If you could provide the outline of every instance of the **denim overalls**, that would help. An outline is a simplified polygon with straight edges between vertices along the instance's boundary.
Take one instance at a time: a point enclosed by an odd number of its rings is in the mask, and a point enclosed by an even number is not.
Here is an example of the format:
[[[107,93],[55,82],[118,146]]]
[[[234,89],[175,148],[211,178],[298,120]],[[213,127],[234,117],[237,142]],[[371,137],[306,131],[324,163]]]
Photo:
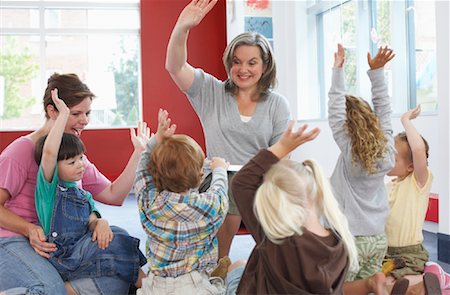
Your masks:
[[[90,277],[116,276],[125,281],[134,284],[137,280],[140,266],[144,265],[147,261],[139,249],[139,240],[126,234],[122,231],[114,231],[114,226],[112,228],[114,236],[112,241],[107,248],[103,250],[98,247],[97,241],[92,241],[92,233],[88,227],[89,217],[91,213],[91,206],[84,191],[76,187],[66,187],[62,182],[58,182],[55,201],[53,208],[48,242],[56,244],[57,250],[51,254],[50,261],[60,274],[64,281]]]

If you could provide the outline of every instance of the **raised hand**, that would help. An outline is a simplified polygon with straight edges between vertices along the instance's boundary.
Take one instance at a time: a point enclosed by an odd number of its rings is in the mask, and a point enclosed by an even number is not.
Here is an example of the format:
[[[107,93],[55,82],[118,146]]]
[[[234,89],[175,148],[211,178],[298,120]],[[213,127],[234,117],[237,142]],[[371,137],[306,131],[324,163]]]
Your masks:
[[[409,110],[402,115],[401,120],[401,121],[406,120],[412,120],[416,118],[420,115],[421,110],[421,106],[419,104],[418,106],[414,108]]]
[[[169,115],[167,111],[162,109],[159,109],[158,116],[158,129],[156,133],[156,140],[158,143],[162,142],[166,139],[171,137],[175,132],[176,128],[176,124],[171,124],[171,119],[168,117]]]
[[[51,96],[53,101],[55,105],[57,110],[58,110],[59,114],[63,114],[67,115],[71,112],[65,103],[65,102],[58,97],[58,89],[56,88],[52,90],[51,91]]]
[[[305,124],[298,128],[297,131],[292,131],[295,124],[295,120],[291,120],[288,125],[287,129],[282,135],[279,142],[282,146],[291,151],[299,146],[316,138],[320,132],[320,128],[315,128],[308,132],[305,131],[309,125]]]
[[[194,27],[197,26],[215,5],[218,0],[192,0],[183,10],[179,16],[177,23],[178,25],[187,30],[189,30]]]
[[[367,57],[368,63],[371,69],[376,69],[384,67],[384,65],[395,57],[395,54],[394,54],[392,49],[389,49],[386,45],[384,48],[382,47],[379,48],[377,53],[376,56],[372,59],[370,54],[368,51]]]
[[[343,48],[342,44],[338,44],[337,47],[337,52],[334,53],[334,67],[337,68],[342,68],[345,60],[345,56],[344,47]]]
[[[295,149],[299,146],[316,138],[320,132],[320,128],[315,128],[308,132],[305,131],[309,125],[305,124],[297,129],[297,131],[292,131],[295,124],[295,120],[291,120],[288,125],[288,127],[279,140],[275,144],[267,149],[280,159],[286,156]]]
[[[131,128],[130,131],[131,140],[133,144],[135,150],[142,152],[145,150],[146,144],[150,137],[150,128],[148,127],[146,122],[138,122],[137,133],[135,132],[134,128]]]

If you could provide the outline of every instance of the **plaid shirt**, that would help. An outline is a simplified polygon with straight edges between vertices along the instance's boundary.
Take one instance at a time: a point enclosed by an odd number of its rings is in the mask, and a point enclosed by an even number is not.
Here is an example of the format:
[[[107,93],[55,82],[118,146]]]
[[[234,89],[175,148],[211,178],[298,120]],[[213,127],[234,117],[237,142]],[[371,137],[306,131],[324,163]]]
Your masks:
[[[152,151],[157,144],[154,135],[147,144],[147,149],[142,155],[137,170],[135,184],[135,191],[138,197],[138,205],[141,223],[148,237],[146,247],[150,270],[153,274],[164,277],[177,277],[195,270],[209,272],[213,270],[217,263],[218,255],[218,244],[216,234],[224,219],[228,210],[228,197],[226,192],[228,188],[227,174],[224,168],[218,168],[214,170],[211,185],[207,192],[201,193],[194,189],[186,194],[182,194],[166,191],[158,192],[154,185],[154,181],[147,168]]]

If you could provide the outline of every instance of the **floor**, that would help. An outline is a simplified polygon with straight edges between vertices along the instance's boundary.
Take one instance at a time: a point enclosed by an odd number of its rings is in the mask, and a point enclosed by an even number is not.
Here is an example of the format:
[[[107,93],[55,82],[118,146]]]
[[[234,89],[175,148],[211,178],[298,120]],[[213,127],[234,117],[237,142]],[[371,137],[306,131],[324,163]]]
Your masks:
[[[140,239],[141,241],[140,247],[144,254],[145,252],[145,246],[146,236],[140,224],[137,206],[136,198],[134,195],[130,195],[126,200],[123,206],[117,207],[104,205],[100,203],[95,204],[103,216],[105,218],[109,221],[110,225],[117,225],[127,230],[129,234]],[[234,238],[230,253],[231,262],[240,259],[246,260],[251,252],[255,244],[251,236],[249,235],[239,235]],[[450,264],[445,263],[437,260],[437,239],[436,234],[426,231],[424,231],[424,246],[429,251],[430,257],[430,261],[437,261],[447,273],[450,273]],[[146,271],[145,266],[144,269]]]

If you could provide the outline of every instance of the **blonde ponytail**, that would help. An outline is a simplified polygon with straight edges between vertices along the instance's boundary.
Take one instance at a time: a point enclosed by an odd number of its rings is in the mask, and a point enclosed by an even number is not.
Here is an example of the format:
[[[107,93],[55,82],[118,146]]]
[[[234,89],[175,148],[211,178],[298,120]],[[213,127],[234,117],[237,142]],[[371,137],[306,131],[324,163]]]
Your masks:
[[[253,210],[263,229],[268,239],[274,243],[280,243],[282,239],[292,236],[296,234],[300,235],[303,233],[301,228],[304,223],[307,216],[306,206],[307,200],[304,186],[300,178],[286,161],[290,160],[282,160],[270,168],[265,175],[263,184],[257,190],[254,202]]]
[[[333,194],[328,180],[323,175],[322,169],[318,166],[316,162],[312,160],[307,160],[302,163],[310,169],[303,169],[306,170],[310,170],[313,175],[309,179],[314,179],[315,185],[315,191],[317,208],[321,208],[324,212],[321,212],[324,217],[327,224],[334,232],[340,236],[346,247],[348,253],[350,266],[348,271],[357,272],[359,268],[357,250],[355,243],[354,238],[349,229],[347,218],[345,216],[339,208],[339,205]]]
[[[349,229],[347,219],[340,210],[337,202],[332,193],[329,182],[325,179],[319,166],[313,160],[308,160],[301,163],[290,160],[281,160],[270,168],[265,175],[263,184],[257,189],[253,208],[255,215],[268,239],[274,243],[279,244],[285,238],[295,235],[302,235],[302,228],[308,215],[309,204],[315,203],[318,216],[323,216],[327,225],[341,238],[348,252],[350,268],[352,272],[358,270],[357,249]]]

